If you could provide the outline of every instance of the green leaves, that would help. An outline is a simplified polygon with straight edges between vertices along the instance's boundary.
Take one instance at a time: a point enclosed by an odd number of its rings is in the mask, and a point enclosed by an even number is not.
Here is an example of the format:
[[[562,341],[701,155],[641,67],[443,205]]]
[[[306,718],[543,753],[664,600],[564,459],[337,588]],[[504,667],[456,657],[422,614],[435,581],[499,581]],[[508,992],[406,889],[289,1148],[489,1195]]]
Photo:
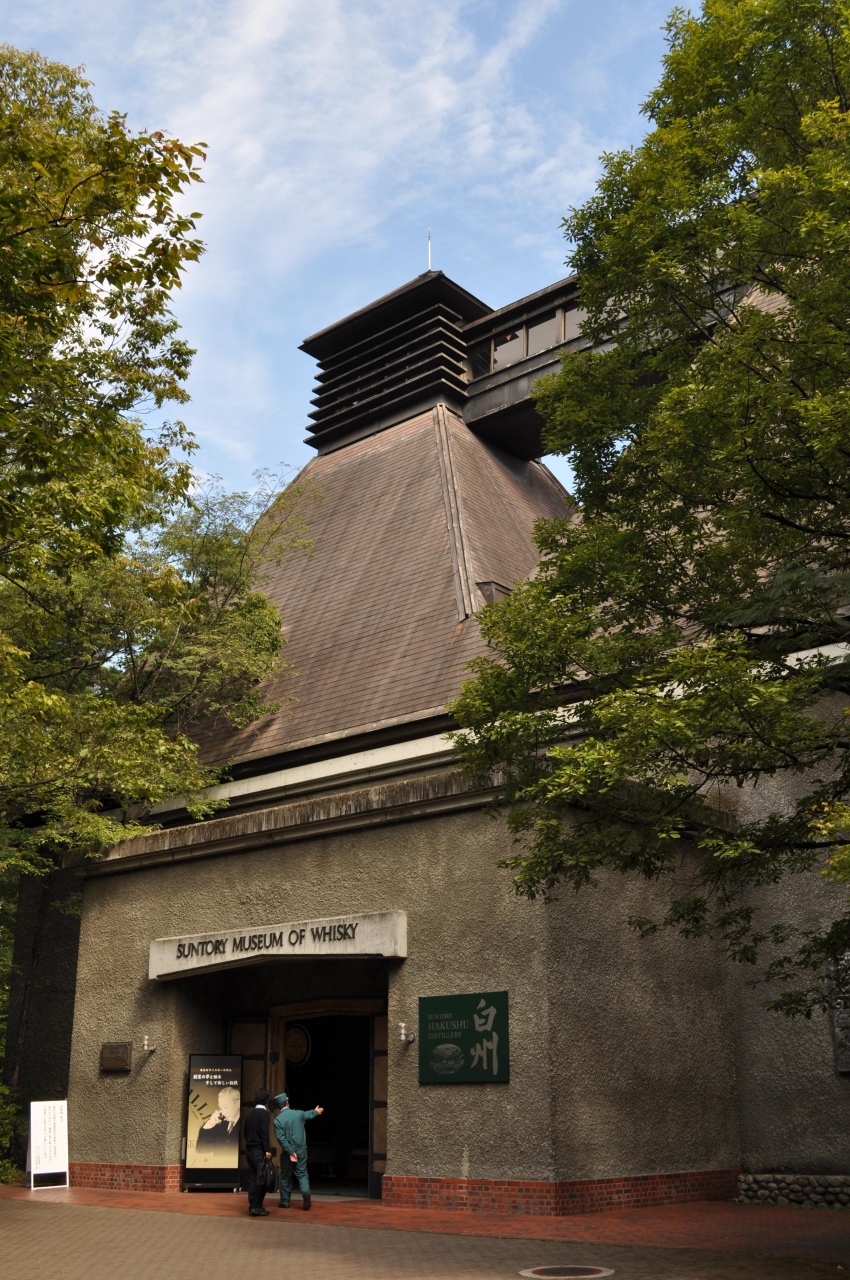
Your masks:
[[[644,933],[665,925],[690,936],[717,930],[733,959],[753,964],[764,952],[772,980],[811,984],[776,1007],[802,1013],[830,1000],[842,928],[830,922],[804,936],[770,915],[769,896],[756,911],[750,891],[815,868],[848,879],[850,774],[845,698],[850,691],[850,662],[788,656],[850,641],[850,344],[850,7],[845,0],[706,0],[700,15],[673,13],[663,79],[644,107],[654,127],[635,151],[607,156],[596,196],[566,219],[593,348],[565,358],[561,371],[537,385],[548,449],[568,455],[576,474],[577,515],[538,527],[541,565],[536,579],[484,613],[483,629],[492,651],[456,704],[468,767],[504,774],[510,822],[521,842],[511,865],[519,892],[551,894],[562,881],[580,888],[604,868],[670,880],[674,895],[662,920],[633,922]]]
[[[120,115],[101,117],[90,99],[86,82],[67,67],[4,45],[0,51],[0,572],[25,574],[31,565],[60,564],[107,549],[116,532],[146,504],[160,511],[186,494],[190,476],[186,463],[170,459],[167,449],[192,447],[183,427],[168,428],[159,440],[148,440],[133,410],[187,399],[183,385],[191,356],[167,307],[186,265],[199,257],[203,246],[194,236],[194,219],[179,212],[174,204],[197,178],[201,150],[158,135],[131,135]]]
[[[118,840],[139,830],[153,807],[166,798],[183,795],[195,817],[212,809],[199,793],[221,775],[203,763],[196,739],[222,722],[240,727],[277,707],[264,696],[263,682],[282,671],[280,614],[263,593],[263,569],[308,543],[298,503],[305,494],[264,476],[255,494],[228,494],[196,482],[186,459],[194,444],[181,422],[163,422],[151,432],[139,416],[188,399],[184,384],[192,356],[168,307],[184,270],[203,253],[185,202],[204,152],[158,133],[132,134],[121,114],[99,114],[79,73],[37,55],[1,46],[0,71],[0,869],[42,874],[71,857],[98,856]]]
[[[197,742],[222,723],[239,727],[279,707],[267,698],[262,684],[284,670],[280,613],[257,588],[281,557],[309,546],[302,510],[308,494],[294,485],[281,492],[274,477],[265,477],[255,494],[225,494],[211,484],[163,524],[141,531],[123,553],[88,561],[63,574],[42,575],[0,586],[0,608],[7,630],[0,653],[0,869],[17,867],[36,875],[70,855],[98,856],[118,840],[139,832],[152,807],[171,796],[185,796],[195,818],[215,809],[199,793],[220,778],[220,770],[204,765]]]

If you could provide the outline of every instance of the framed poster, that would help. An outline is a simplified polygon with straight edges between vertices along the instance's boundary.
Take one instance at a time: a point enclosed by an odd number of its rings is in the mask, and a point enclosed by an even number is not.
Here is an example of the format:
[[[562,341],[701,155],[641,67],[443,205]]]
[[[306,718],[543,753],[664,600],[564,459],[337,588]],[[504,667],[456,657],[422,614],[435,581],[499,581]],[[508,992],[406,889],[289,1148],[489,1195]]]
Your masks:
[[[242,1059],[241,1055],[190,1055],[184,1187],[238,1187],[240,1179],[239,1166],[239,1150],[241,1103]]]
[[[499,991],[419,998],[419,1084],[448,1084],[510,1082],[508,991]]]
[[[67,1104],[66,1100],[52,1101],[36,1101],[30,1103],[30,1136],[29,1145],[31,1190],[60,1186],[67,1187],[69,1183]]]

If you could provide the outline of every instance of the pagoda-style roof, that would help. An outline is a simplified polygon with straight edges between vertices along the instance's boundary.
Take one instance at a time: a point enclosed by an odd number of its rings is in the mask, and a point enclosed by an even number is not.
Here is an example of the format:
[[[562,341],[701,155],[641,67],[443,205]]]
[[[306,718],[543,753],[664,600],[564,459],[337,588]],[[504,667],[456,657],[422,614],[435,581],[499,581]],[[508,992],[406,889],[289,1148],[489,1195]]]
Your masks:
[[[484,650],[475,615],[486,602],[507,593],[516,581],[533,573],[539,557],[532,536],[536,519],[563,514],[568,500],[558,481],[539,462],[521,460],[478,439],[451,408],[442,403],[393,427],[312,459],[299,477],[320,495],[305,511],[313,540],[312,551],[287,557],[263,588],[280,607],[287,642],[284,655],[297,674],[283,674],[268,693],[283,700],[283,709],[238,732],[219,732],[204,745],[207,759],[234,762],[234,776],[280,767],[288,761],[352,750],[352,743],[394,740],[447,727],[446,704],[458,694],[469,660]]]

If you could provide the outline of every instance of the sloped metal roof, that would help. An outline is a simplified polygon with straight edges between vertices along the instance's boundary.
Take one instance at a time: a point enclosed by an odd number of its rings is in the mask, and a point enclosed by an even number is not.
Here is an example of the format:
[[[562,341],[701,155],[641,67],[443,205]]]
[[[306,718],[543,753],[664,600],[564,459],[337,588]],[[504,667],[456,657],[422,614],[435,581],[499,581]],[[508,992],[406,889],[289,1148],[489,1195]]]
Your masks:
[[[481,441],[446,405],[438,405],[408,421],[310,461],[298,480],[311,482],[321,495],[306,512],[313,540],[312,551],[287,558],[263,587],[280,607],[287,641],[285,656],[298,674],[282,676],[270,696],[292,700],[280,711],[239,732],[217,732],[204,744],[207,758],[258,763],[327,740],[392,724],[403,725],[438,714],[460,689],[468,660],[484,650],[475,615],[490,590],[476,583],[507,587],[534,572],[538,557],[532,538],[535,519],[563,514],[568,499],[558,482],[539,462],[519,460]]]

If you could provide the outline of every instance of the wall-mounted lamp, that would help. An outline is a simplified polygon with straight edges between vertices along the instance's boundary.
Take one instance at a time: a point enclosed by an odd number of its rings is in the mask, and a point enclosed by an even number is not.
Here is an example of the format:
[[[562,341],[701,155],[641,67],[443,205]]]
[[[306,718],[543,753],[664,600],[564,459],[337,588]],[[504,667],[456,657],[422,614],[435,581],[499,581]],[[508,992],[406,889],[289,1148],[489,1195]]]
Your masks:
[[[402,1044],[409,1045],[415,1041],[415,1033],[407,1031],[405,1022],[399,1022],[400,1032],[400,1041]]]
[[[142,1048],[144,1052],[152,1053],[156,1051],[157,1046],[149,1041],[149,1035],[145,1034]]]

